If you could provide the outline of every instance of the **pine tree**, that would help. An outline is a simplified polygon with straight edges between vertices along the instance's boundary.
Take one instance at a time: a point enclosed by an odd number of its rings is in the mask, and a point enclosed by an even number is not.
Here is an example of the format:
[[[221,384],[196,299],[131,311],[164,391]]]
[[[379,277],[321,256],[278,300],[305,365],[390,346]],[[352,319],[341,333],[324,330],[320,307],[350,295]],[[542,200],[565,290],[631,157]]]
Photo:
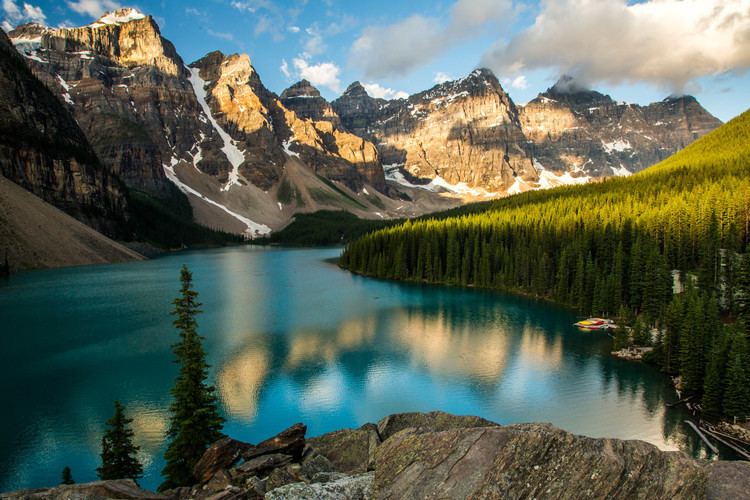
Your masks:
[[[109,428],[102,438],[101,467],[97,468],[97,474],[102,480],[115,479],[131,479],[135,480],[141,477],[143,472],[142,466],[136,457],[139,449],[133,442],[134,433],[129,426],[133,419],[126,417],[123,405],[118,401],[114,401],[115,413],[106,423]]]
[[[721,343],[717,341],[711,353],[707,367],[704,382],[704,388],[702,402],[702,407],[705,415],[710,418],[719,418],[722,414],[722,385],[724,358]]]
[[[743,334],[739,333],[734,335],[732,341],[729,352],[725,380],[725,388],[723,406],[725,415],[729,417],[746,418],[750,413],[750,392],[748,386],[748,375],[744,364],[747,354],[747,346],[745,338]]]
[[[62,472],[62,484],[68,485],[72,484],[76,484],[72,476],[72,472],[70,467],[69,466],[65,466]]]
[[[200,304],[197,300],[198,294],[192,287],[192,275],[184,264],[181,270],[181,285],[180,296],[173,301],[175,307],[173,313],[176,318],[173,323],[179,332],[180,340],[173,348],[180,367],[179,374],[171,392],[174,399],[170,407],[171,417],[168,434],[169,444],[165,453],[166,465],[162,472],[166,479],[159,488],[163,490],[195,483],[192,470],[195,464],[211,444],[222,437],[223,418],[219,415],[214,387],[206,384],[208,366],[202,344],[202,338],[197,332],[197,324],[195,316],[200,313]]]
[[[742,257],[737,278],[736,286],[738,295],[735,302],[735,306],[737,310],[737,315],[738,321],[743,328],[746,336],[750,336],[750,252],[746,252]]]

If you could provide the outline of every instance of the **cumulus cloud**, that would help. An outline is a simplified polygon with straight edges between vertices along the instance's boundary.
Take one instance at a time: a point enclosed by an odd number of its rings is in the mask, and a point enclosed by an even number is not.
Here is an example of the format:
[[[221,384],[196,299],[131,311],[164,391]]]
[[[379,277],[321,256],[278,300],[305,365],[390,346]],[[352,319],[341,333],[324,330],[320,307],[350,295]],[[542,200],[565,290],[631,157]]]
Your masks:
[[[298,58],[293,59],[293,65],[298,76],[309,81],[314,86],[327,88],[334,92],[341,93],[341,84],[339,76],[340,68],[335,64],[331,62],[325,62],[313,64],[298,56]]]
[[[453,80],[453,77],[448,74],[444,72],[437,72],[433,78],[433,82],[437,84],[445,83],[445,82]]]
[[[287,79],[291,79],[292,75],[287,61],[286,59],[282,59],[282,62],[279,68],[281,72]]]
[[[289,21],[293,22],[279,6],[269,0],[234,0],[229,3],[231,7],[241,12],[253,14],[255,22],[253,33],[256,38],[265,35],[269,35],[273,41],[278,42],[284,40],[285,27]]]
[[[525,76],[523,75],[519,75],[511,81],[510,85],[514,88],[519,89],[525,89],[528,87],[528,83]]]
[[[544,0],[533,25],[507,42],[501,40],[483,56],[482,63],[499,73],[517,73],[525,69],[554,68],[560,73],[566,73],[585,83],[600,81],[612,84],[647,82],[667,87],[674,91],[682,91],[693,80],[702,76],[719,74],[728,71],[742,71],[750,68],[750,0],[652,0],[641,3],[632,3],[627,0]]]
[[[40,7],[25,3],[20,7],[16,4],[14,0],[3,0],[3,4],[4,18],[0,24],[5,31],[10,31],[16,26],[24,23],[33,22],[41,24],[45,24],[46,20],[46,16]]]
[[[362,85],[370,96],[376,98],[389,99],[387,100],[396,99],[404,99],[409,97],[409,94],[403,91],[397,91],[390,88],[384,87],[377,83],[363,83]]]
[[[307,38],[304,44],[304,53],[308,58],[314,56],[322,54],[326,49],[327,47],[322,34],[317,25],[315,25],[305,29],[305,31]]]
[[[100,17],[106,12],[112,11],[121,7],[119,3],[113,0],[82,0],[72,1],[68,0],[66,3],[70,9],[81,15],[87,15],[96,18]]]
[[[509,19],[513,16],[512,0],[459,0],[452,6],[447,23],[436,17],[414,15],[393,24],[367,27],[355,41],[350,52],[350,62],[363,68],[365,76],[369,78],[378,78],[406,75],[415,69],[428,63],[457,43],[474,37],[481,33],[481,28],[490,24]]]

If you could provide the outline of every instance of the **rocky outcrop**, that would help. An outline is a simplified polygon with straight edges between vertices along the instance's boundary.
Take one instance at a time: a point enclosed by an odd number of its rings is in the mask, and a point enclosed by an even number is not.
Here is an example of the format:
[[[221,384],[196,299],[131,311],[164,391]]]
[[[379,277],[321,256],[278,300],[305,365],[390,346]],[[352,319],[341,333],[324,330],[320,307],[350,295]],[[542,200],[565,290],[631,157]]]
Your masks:
[[[63,485],[53,488],[24,490],[0,495],[0,498],[11,500],[30,500],[34,499],[45,500],[61,500],[86,499],[90,500],[111,499],[133,499],[156,500],[166,500],[167,497],[141,489],[133,480],[127,479],[117,480],[99,481],[90,483],[67,485]]]
[[[436,432],[450,429],[463,428],[490,427],[497,426],[498,424],[477,416],[460,416],[438,411],[426,413],[420,413],[416,412],[395,414],[386,417],[379,421],[377,425],[378,434],[383,441],[388,439],[395,434],[405,429],[414,429],[418,432]]]
[[[721,125],[720,121],[712,116],[692,96],[670,97],[661,102],[643,106],[615,102],[611,97],[582,87],[569,77],[562,77],[555,85],[521,108],[520,119],[524,133],[533,143],[533,154],[540,164],[551,170],[577,172],[593,177],[630,174],[651,166],[680,150],[693,141]]]
[[[30,72],[4,32],[0,31],[0,173],[24,188],[76,218],[111,236],[124,237],[127,208],[123,185],[102,166],[77,123],[59,100]]]
[[[339,477],[328,482],[318,483],[295,483],[280,487],[269,492],[264,497],[268,500],[366,500],[373,498],[374,473],[366,473],[357,475]]]
[[[680,452],[664,452],[645,442],[590,438],[571,434],[547,424],[499,425],[477,417],[466,417],[435,412],[427,414],[411,413],[388,416],[377,425],[367,424],[359,429],[343,430],[308,440],[302,455],[296,455],[305,429],[299,424],[254,447],[258,454],[243,463],[215,471],[210,478],[195,486],[164,492],[169,498],[324,499],[464,499],[468,498],[503,499],[537,498],[542,499],[712,499],[745,498],[750,488],[750,465],[746,462],[704,461],[695,460]],[[209,456],[235,457],[238,443],[223,439],[206,452]],[[47,490],[36,490],[36,498],[66,498],[67,485]],[[84,491],[102,491],[105,498],[108,493],[101,483],[77,486]],[[8,498],[28,498],[27,492],[9,493]],[[112,488],[122,488],[123,482],[112,482]],[[143,492],[143,498],[160,498],[154,495]]]
[[[332,103],[345,126],[377,143],[383,164],[400,165],[412,177],[430,180],[440,177],[452,185],[461,183],[491,191],[506,192],[519,178],[531,183],[538,181],[538,176],[519,121],[518,110],[497,79],[489,70],[479,69],[463,79],[444,83],[405,99],[386,101],[370,98],[359,83],[353,83],[341,97]]]

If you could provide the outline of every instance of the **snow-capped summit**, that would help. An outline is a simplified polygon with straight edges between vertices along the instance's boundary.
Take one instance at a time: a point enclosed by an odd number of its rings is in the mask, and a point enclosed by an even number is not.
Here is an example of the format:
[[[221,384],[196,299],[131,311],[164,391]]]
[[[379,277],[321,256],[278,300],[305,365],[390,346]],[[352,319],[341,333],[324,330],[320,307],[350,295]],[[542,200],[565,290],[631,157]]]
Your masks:
[[[105,14],[89,26],[94,28],[106,25],[118,25],[137,20],[144,19],[146,15],[134,8],[123,8]]]

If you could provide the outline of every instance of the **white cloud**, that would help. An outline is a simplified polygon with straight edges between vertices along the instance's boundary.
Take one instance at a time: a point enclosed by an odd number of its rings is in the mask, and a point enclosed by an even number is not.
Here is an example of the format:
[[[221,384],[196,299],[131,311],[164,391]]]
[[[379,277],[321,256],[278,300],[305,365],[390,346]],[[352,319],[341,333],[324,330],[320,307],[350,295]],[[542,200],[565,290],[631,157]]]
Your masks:
[[[511,83],[511,87],[518,89],[525,89],[528,87],[528,83],[525,76],[524,75],[520,75],[513,79]]]
[[[299,77],[308,80],[312,85],[320,87],[325,87],[336,93],[341,93],[341,83],[339,77],[340,70],[338,66],[331,62],[326,62],[315,64],[311,64],[305,59],[298,57],[293,60],[293,65]]]
[[[396,99],[404,99],[409,97],[408,93],[401,91],[397,91],[390,88],[384,87],[377,83],[362,83],[362,85],[370,96],[376,98],[389,99],[387,100]]]
[[[282,62],[280,66],[280,70],[285,77],[285,78],[289,79],[292,77],[291,72],[290,72],[288,63],[286,59],[282,59]]]
[[[234,41],[234,37],[231,33],[225,32],[218,32],[208,28],[207,33],[211,36],[224,40],[229,41]]]
[[[437,72],[433,78],[433,82],[437,84],[445,83],[445,82],[453,80],[452,76],[444,72]]]
[[[120,4],[113,0],[80,0],[72,1],[68,0],[66,3],[70,9],[81,15],[88,15],[95,18],[99,17],[106,12],[112,11],[120,8]]]
[[[512,0],[457,0],[451,9],[448,21],[443,23],[439,18],[419,15],[414,15],[390,25],[367,27],[355,41],[350,52],[350,62],[363,68],[366,78],[381,78],[391,76],[402,76],[428,63],[457,43],[478,36],[484,26],[513,18]]]
[[[307,39],[304,45],[304,52],[308,58],[311,57],[322,54],[327,48],[322,35],[317,26],[312,26],[305,29],[305,33],[307,34]]]
[[[46,24],[46,16],[40,7],[25,3],[20,7],[16,4],[14,0],[3,0],[3,4],[4,18],[0,24],[5,31],[10,31],[16,26],[20,24],[31,22],[42,24]]]
[[[289,26],[288,29],[291,33],[299,33],[301,30],[302,29],[298,26]]]
[[[253,14],[255,21],[253,32],[256,38],[261,36],[267,34],[276,42],[284,40],[286,26],[290,21],[294,23],[294,19],[288,19],[280,7],[269,0],[234,0],[230,2],[231,7],[241,12]]]
[[[730,71],[742,71],[750,68],[750,0],[653,0],[641,3],[633,3],[626,0],[545,0],[533,25],[507,42],[502,39],[483,56],[483,64],[500,73],[517,73],[524,69],[553,68],[560,73],[571,74],[585,84],[600,81],[612,84],[646,82],[668,87],[674,91],[681,91],[698,77]]]

